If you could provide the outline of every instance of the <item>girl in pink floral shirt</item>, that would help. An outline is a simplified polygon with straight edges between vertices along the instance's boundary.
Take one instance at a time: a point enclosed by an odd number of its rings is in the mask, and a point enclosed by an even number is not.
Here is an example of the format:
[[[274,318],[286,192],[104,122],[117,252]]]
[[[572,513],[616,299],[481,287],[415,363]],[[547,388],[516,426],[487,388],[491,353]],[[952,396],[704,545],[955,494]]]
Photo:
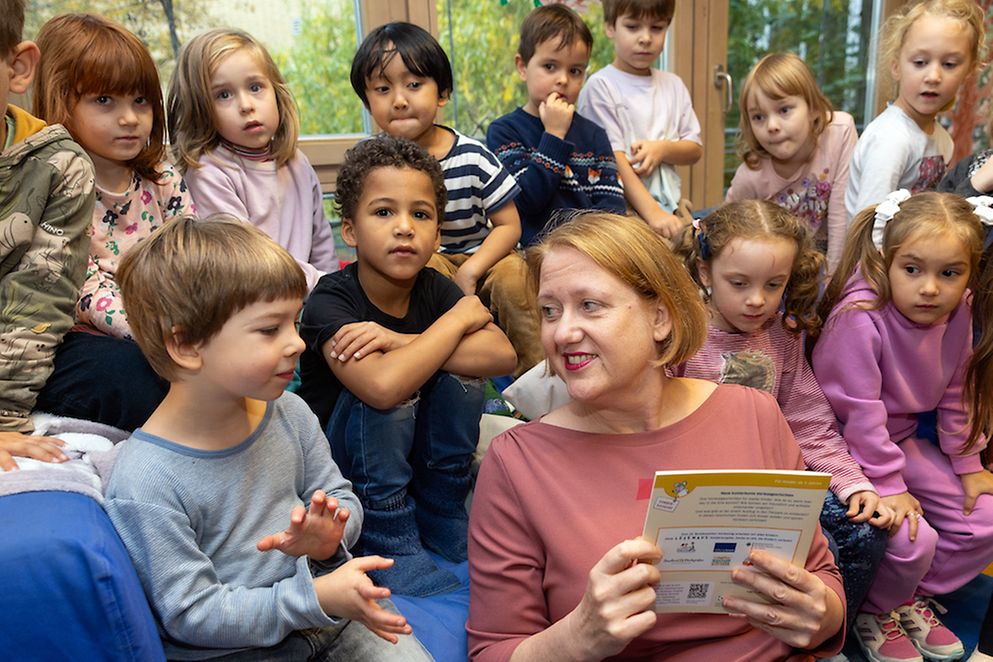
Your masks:
[[[49,123],[62,123],[94,162],[96,203],[90,231],[91,243],[86,277],[76,307],[76,326],[67,334],[55,357],[55,372],[38,398],[38,407],[55,413],[98,421],[129,430],[141,425],[164,395],[166,384],[152,371],[134,342],[116,279],[117,265],[124,254],[168,220],[194,210],[184,181],[171,164],[164,162],[164,113],[161,90],[155,64],[143,43],[124,27],[96,15],[81,13],[60,15],[45,24],[37,37],[42,51],[35,88],[34,112]]]

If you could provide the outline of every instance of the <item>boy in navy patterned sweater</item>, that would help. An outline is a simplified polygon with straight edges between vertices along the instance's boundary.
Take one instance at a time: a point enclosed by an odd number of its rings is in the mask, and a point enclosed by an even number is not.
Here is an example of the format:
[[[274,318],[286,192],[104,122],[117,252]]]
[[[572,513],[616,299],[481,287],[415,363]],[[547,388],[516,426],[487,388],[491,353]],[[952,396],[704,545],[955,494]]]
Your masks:
[[[569,210],[596,209],[626,214],[626,203],[618,177],[615,159],[606,133],[600,126],[575,112],[575,103],[584,81],[593,40],[590,30],[577,14],[563,5],[549,5],[535,9],[522,24],[519,49],[515,59],[517,71],[527,86],[528,100],[524,106],[494,121],[487,132],[488,146],[517,180],[523,192],[515,199],[522,224],[521,245],[535,244],[549,220],[554,224],[567,218]]]

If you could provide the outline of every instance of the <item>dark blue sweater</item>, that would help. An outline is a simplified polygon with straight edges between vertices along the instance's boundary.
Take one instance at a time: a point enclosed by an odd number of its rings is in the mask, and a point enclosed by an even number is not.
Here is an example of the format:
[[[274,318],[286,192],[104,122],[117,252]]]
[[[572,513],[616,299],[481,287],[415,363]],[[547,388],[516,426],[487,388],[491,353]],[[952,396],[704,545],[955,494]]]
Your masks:
[[[564,141],[546,132],[540,119],[520,108],[492,122],[487,132],[487,145],[516,179],[522,192],[515,198],[522,225],[521,245],[525,247],[537,241],[543,229],[569,217],[571,211],[589,209],[626,213],[626,205],[612,150],[606,134],[602,128],[576,113]]]

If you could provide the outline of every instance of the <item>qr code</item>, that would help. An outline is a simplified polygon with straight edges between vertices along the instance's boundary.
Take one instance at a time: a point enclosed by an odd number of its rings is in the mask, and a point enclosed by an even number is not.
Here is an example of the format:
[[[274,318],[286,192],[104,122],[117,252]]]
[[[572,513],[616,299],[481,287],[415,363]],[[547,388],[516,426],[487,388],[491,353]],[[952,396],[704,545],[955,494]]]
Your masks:
[[[693,600],[698,600],[705,599],[707,596],[709,588],[709,584],[701,583],[693,583],[689,585],[688,595],[688,599]]]

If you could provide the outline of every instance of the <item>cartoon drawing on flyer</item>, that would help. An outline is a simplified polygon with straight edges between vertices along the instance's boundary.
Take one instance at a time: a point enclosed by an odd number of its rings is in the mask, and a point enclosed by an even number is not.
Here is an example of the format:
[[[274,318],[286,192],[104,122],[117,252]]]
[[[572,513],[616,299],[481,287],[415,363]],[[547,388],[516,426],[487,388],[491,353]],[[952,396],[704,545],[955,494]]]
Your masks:
[[[688,481],[684,480],[680,480],[675,482],[670,490],[663,489],[657,496],[653,504],[653,509],[669,512],[674,512],[678,506],[679,499],[688,496],[691,491],[688,486]]]

